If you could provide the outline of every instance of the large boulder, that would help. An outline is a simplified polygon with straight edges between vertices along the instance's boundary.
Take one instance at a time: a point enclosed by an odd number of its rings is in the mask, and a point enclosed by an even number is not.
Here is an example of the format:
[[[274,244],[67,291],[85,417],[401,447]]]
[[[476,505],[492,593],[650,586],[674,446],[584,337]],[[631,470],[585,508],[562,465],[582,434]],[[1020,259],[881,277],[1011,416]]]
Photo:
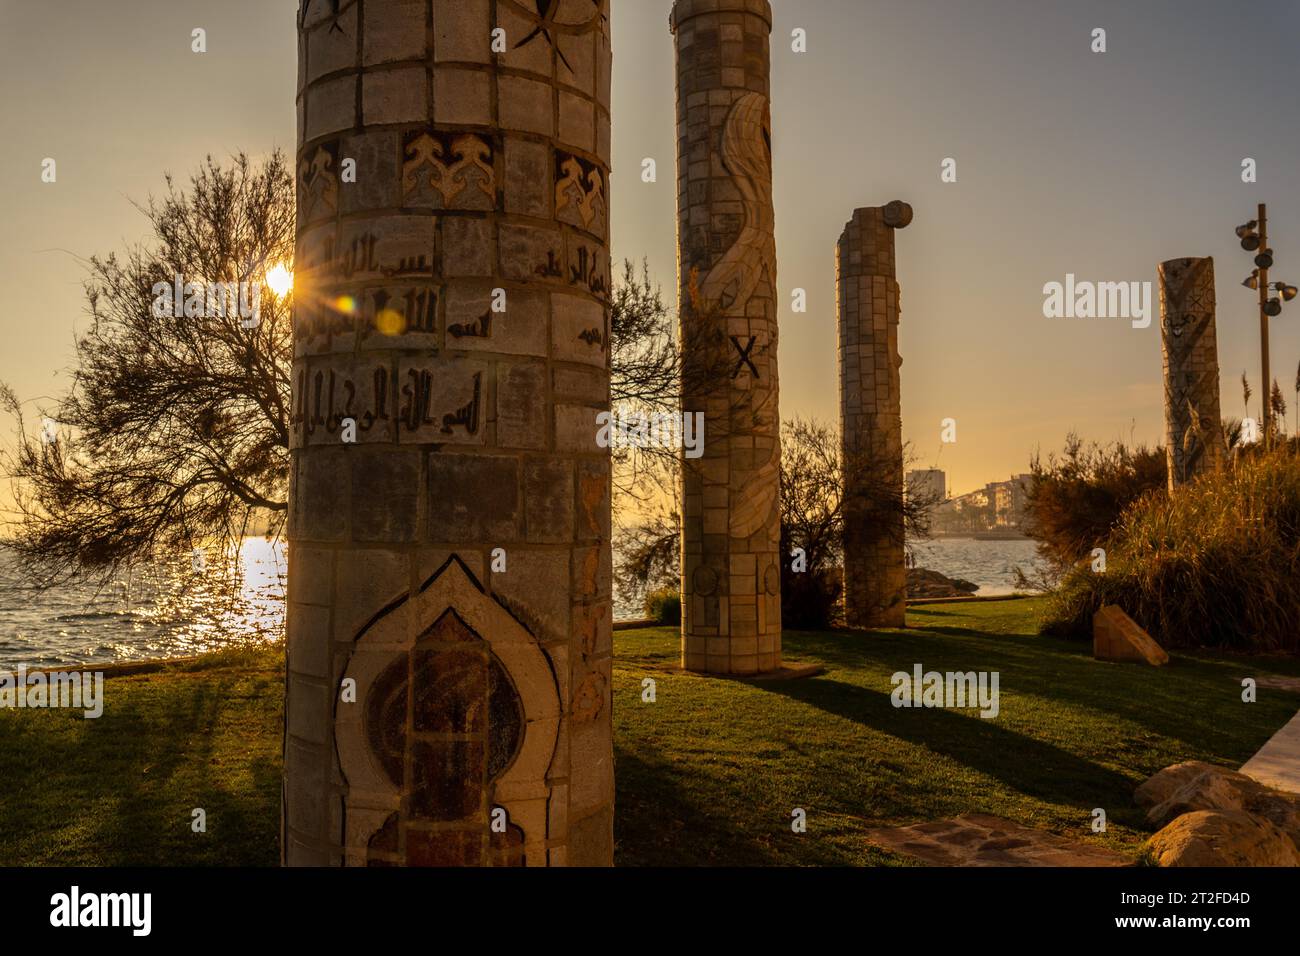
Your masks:
[[[1259,867],[1300,866],[1300,850],[1290,837],[1271,822],[1239,811],[1197,810],[1180,816],[1149,839],[1147,846],[1148,853],[1161,866],[1203,867],[1246,866]]]
[[[1165,801],[1176,791],[1190,781],[1204,773],[1224,769],[1203,761],[1194,760],[1181,762],[1162,769],[1138,786],[1134,792],[1134,800],[1140,808],[1150,808]]]
[[[1147,819],[1152,825],[1161,826],[1183,815],[1198,811],[1243,812],[1271,823],[1300,845],[1300,796],[1273,789],[1239,772],[1199,761],[1191,761],[1171,766],[1157,773],[1137,788],[1134,797],[1139,806],[1147,808]]]
[[[908,569],[906,581],[907,597],[911,599],[945,598],[967,596],[979,590],[979,585],[962,579],[950,578],[939,572],[928,569],[914,567]]]

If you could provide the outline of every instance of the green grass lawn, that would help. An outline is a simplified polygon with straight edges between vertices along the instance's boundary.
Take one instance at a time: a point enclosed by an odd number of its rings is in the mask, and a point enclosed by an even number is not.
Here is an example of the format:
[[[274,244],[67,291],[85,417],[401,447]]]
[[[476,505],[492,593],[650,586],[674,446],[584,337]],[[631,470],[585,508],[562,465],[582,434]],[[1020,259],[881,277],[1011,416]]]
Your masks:
[[[79,711],[0,709],[0,865],[274,865],[278,863],[282,697],[283,693],[282,646],[214,654],[194,663],[169,665],[156,673],[105,678],[103,716],[85,720]],[[192,833],[191,814],[196,807],[206,810],[207,833]]]
[[[752,683],[678,673],[675,629],[617,631],[614,676],[618,862],[623,865],[896,864],[902,859],[866,847],[864,829],[983,811],[1133,852],[1148,833],[1130,795],[1136,783],[1168,764],[1195,757],[1237,767],[1300,707],[1298,695],[1261,691],[1258,704],[1241,703],[1239,679],[1260,672],[1300,674],[1300,662],[1178,654],[1168,669],[1094,662],[1087,646],[1035,635],[1040,600],[913,607],[908,631],[785,633],[787,661],[824,664],[824,675],[796,681]],[[109,678],[104,716],[94,721],[61,711],[0,711],[0,864],[276,864],[282,676],[279,648],[224,654],[151,673]],[[995,720],[983,720],[975,710],[897,709],[890,704],[891,674],[919,663],[927,670],[999,671],[1002,709]],[[1104,836],[1090,833],[1091,810],[1104,807],[1111,825]],[[189,812],[197,806],[207,810],[208,833],[191,833]],[[794,807],[807,811],[808,832],[795,835],[789,825]],[[642,680],[656,679],[656,702],[642,703]]]

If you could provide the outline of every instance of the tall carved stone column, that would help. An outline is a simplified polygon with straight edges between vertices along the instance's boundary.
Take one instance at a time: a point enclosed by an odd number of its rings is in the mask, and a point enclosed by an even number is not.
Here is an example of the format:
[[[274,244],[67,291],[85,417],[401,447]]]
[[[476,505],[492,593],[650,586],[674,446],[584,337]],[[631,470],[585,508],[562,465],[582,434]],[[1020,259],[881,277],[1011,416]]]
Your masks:
[[[596,415],[609,401],[609,304],[608,207],[610,67],[608,0],[303,0],[300,10],[298,183],[283,858],[294,865],[609,865],[612,861],[610,490],[608,451],[596,446]]]
[[[776,281],[769,96],[769,40],[772,13],[767,0],[677,0],[670,19],[677,49],[678,214],[680,309],[685,357],[682,411],[706,413],[703,458],[683,460],[682,518],[683,666],[703,672],[751,674],[780,668],[779,412],[778,407]]]
[[[1220,414],[1219,373],[1216,333],[1216,306],[1213,258],[1179,258],[1162,262],[1158,268],[1161,309],[1161,333],[1165,397],[1166,447],[1168,486],[1171,490],[1205,472],[1222,467],[1226,449]]]
[[[856,209],[837,244],[837,289],[842,448],[844,467],[844,586],[846,623],[852,627],[904,627],[906,605],[906,572],[904,556],[903,479],[900,367],[898,333],[900,289],[896,277],[894,232],[912,222],[912,208],[897,200],[885,206]]]

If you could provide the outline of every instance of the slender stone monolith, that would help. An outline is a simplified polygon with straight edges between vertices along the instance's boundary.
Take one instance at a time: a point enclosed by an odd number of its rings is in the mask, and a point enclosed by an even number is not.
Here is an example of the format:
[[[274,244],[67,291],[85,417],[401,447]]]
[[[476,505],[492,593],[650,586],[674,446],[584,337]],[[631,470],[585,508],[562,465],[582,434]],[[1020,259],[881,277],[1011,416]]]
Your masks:
[[[1226,451],[1220,415],[1219,363],[1217,355],[1214,270],[1212,257],[1172,259],[1161,263],[1158,268],[1161,308],[1161,336],[1163,360],[1168,486],[1171,490],[1205,472],[1221,468]]]
[[[856,209],[837,244],[837,294],[842,447],[844,474],[844,594],[846,621],[851,627],[903,627],[906,607],[906,573],[904,552],[903,483],[900,366],[898,335],[900,289],[896,277],[894,232],[912,222],[912,208],[897,200],[885,206]]]
[[[671,19],[677,54],[678,207],[680,311],[685,352],[682,411],[705,413],[703,458],[683,458],[682,539],[682,664],[689,669],[717,673],[751,674],[780,668],[779,414],[778,410],[776,280],[769,95],[769,40],[772,13],[767,0],[676,0]]]
[[[609,262],[610,54],[608,0],[536,4],[482,0],[304,0],[300,9],[298,206],[291,433],[290,549],[283,859],[293,865],[609,865],[612,861],[610,474],[608,451],[596,446],[596,415],[609,401]]]

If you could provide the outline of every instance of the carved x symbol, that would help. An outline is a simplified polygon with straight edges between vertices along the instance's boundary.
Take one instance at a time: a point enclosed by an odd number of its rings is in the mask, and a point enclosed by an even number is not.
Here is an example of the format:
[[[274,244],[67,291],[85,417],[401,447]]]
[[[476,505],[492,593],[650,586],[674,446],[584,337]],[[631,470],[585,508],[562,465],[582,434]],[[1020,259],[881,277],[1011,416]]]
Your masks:
[[[729,338],[739,354],[732,378],[738,377],[744,365],[748,365],[754,377],[757,378],[759,373],[750,356],[756,341],[756,336],[750,336],[747,343],[742,346],[737,335]]]
[[[537,25],[535,29],[516,44],[514,48],[518,49],[526,45],[539,35],[543,36],[552,47],[570,72],[574,72],[563,52],[559,48],[554,36],[550,33],[550,28],[555,27],[554,16],[559,5],[558,0],[534,0],[534,5],[537,12]]]

